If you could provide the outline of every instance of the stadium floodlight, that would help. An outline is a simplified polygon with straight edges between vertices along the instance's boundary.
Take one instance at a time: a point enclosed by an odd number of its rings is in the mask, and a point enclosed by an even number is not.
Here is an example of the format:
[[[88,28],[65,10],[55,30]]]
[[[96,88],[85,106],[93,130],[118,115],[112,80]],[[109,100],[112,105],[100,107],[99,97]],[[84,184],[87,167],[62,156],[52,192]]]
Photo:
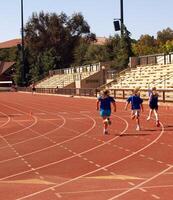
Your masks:
[[[124,16],[123,11],[123,0],[120,0],[120,19],[114,19],[114,21],[113,22],[115,31],[119,31],[120,29],[121,33],[121,37],[123,35],[124,29],[124,18],[123,14]]]
[[[120,30],[120,26],[119,19],[114,19],[113,23],[114,25],[114,29],[115,31],[119,31]]]
[[[21,45],[21,69],[22,75],[21,73],[22,77],[22,84],[25,85],[25,54],[24,39],[24,27],[23,12],[23,0],[21,0],[21,40],[22,38]]]

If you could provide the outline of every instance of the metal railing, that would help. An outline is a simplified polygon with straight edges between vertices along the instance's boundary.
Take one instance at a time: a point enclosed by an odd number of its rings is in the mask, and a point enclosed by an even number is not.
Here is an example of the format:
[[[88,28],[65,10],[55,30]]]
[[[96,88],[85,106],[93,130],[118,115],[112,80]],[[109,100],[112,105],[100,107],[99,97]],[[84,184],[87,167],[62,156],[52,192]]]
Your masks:
[[[55,94],[63,95],[78,96],[96,97],[100,94],[100,90],[99,90],[95,88],[74,88],[70,89],[58,88],[36,88],[36,93]],[[173,89],[161,89],[158,90],[159,97],[159,101],[162,102],[173,102]],[[132,89],[110,89],[110,91],[111,95],[115,97],[117,99],[127,99],[132,92]],[[148,100],[148,91],[147,89],[143,90],[145,89],[141,90],[140,91],[141,96],[144,100]],[[18,88],[18,91],[28,92],[32,92],[32,89],[30,88],[26,88],[22,87],[24,88]]]

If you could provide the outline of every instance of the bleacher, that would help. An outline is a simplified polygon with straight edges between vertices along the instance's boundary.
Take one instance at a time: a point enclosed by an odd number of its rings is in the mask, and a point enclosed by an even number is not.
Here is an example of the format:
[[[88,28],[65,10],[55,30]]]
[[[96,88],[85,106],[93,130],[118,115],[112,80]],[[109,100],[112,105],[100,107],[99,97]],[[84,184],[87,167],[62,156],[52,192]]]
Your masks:
[[[100,63],[97,63],[93,65],[88,65],[72,68],[67,68],[58,70],[50,71],[50,76],[38,83],[36,85],[37,88],[63,88],[75,83],[76,81],[85,79],[86,78],[100,71]]]
[[[130,68],[124,72],[125,73],[119,75],[116,79],[107,85],[110,89],[132,89],[138,86],[139,87],[142,89],[147,89],[152,87],[155,86],[159,89],[164,89],[173,88],[173,64],[167,64],[163,65],[159,64],[157,65],[153,65],[139,66],[135,68]]]

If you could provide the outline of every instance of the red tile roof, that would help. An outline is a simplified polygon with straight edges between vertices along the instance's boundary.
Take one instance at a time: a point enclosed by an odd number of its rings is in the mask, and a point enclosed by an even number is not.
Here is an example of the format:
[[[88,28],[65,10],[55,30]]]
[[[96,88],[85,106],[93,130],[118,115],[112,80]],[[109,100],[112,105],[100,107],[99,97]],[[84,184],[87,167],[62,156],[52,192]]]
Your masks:
[[[0,61],[0,75],[1,75],[7,70],[11,67],[12,67],[12,65],[16,62],[6,62]]]
[[[14,39],[12,40],[11,40],[0,43],[0,49],[6,48],[10,48],[16,46],[18,45],[16,44],[21,44],[21,39]]]

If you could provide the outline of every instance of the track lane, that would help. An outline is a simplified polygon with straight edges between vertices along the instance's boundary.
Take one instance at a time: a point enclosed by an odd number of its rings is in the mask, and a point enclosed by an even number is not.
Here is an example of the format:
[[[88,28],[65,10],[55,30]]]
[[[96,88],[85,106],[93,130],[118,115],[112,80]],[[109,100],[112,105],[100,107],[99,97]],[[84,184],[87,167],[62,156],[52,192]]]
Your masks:
[[[137,135],[137,137],[138,137],[138,136]]]

